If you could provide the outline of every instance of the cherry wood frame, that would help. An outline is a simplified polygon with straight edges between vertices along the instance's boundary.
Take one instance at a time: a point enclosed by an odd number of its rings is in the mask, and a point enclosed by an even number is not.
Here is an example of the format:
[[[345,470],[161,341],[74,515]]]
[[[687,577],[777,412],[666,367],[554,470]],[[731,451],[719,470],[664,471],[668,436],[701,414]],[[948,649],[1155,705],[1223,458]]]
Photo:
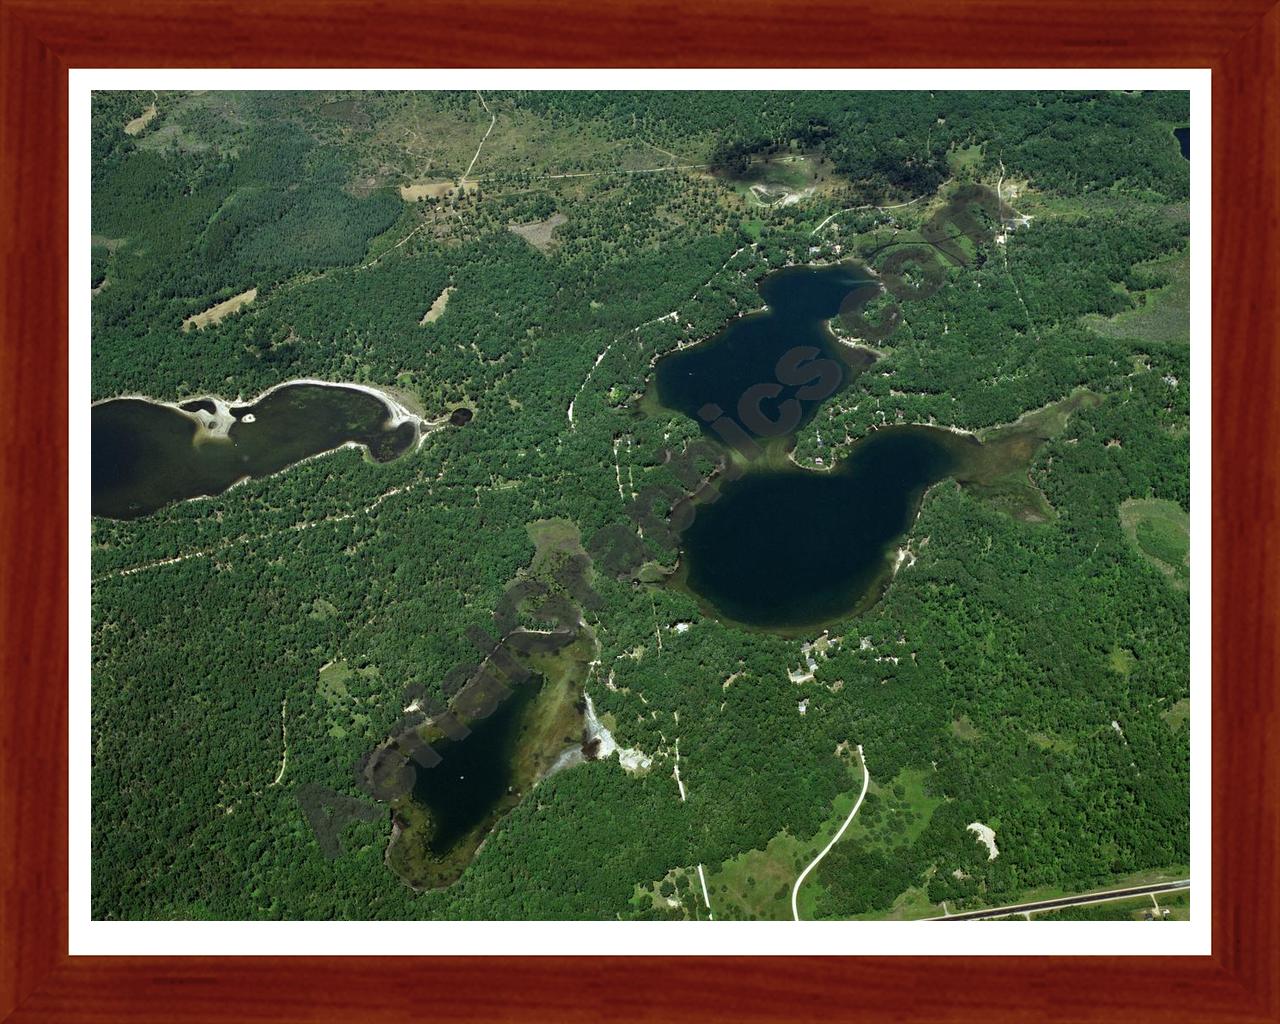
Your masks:
[[[0,130],[0,400],[11,436],[0,457],[0,1021],[405,1021],[421,1014],[460,1020],[822,1020],[1037,1021],[1052,1020],[1280,1021],[1277,758],[1277,434],[1277,258],[1280,11],[1273,0],[1041,1],[991,0],[740,0],[735,4],[561,0],[496,0],[471,4],[314,0],[164,2],[160,0],[0,0],[0,51],[4,76]],[[211,958],[68,957],[67,950],[67,326],[67,72],[69,67],[555,66],[1208,67],[1213,70],[1214,442],[1213,505],[1213,954],[1195,958],[685,958]]]

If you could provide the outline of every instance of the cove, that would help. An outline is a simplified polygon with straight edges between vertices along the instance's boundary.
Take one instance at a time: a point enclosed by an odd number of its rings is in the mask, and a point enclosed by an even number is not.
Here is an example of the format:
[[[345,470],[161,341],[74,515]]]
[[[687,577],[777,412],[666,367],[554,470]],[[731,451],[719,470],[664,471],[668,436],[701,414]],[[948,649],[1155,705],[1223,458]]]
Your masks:
[[[220,494],[242,479],[270,476],[304,459],[350,444],[363,445],[375,461],[388,462],[408,450],[419,436],[420,420],[370,389],[316,382],[296,382],[275,387],[251,404],[231,406],[219,399],[202,398],[175,405],[137,398],[114,399],[94,404],[91,409],[92,515],[119,520],[137,519],[176,501]]]
[[[776,631],[810,627],[858,610],[874,600],[892,570],[889,553],[892,543],[909,530],[927,487],[962,470],[981,446],[975,438],[925,426],[883,427],[855,445],[847,458],[827,473],[797,467],[752,469],[739,478],[721,486],[719,500],[698,507],[694,519],[681,536],[680,581],[718,615],[744,624]]]
[[[1175,128],[1173,132],[1179,144],[1181,155],[1188,160],[1190,159],[1190,127],[1183,127]]]
[[[828,329],[827,321],[848,309],[851,301],[865,300],[879,292],[879,283],[854,263],[822,267],[791,267],[768,274],[758,287],[767,309],[736,319],[710,339],[662,357],[655,366],[656,399],[663,407],[681,412],[700,423],[704,432],[714,436],[707,424],[712,417],[698,415],[710,403],[741,422],[752,436],[766,436],[738,412],[743,399],[757,386],[779,384],[778,393],[760,401],[760,410],[768,419],[778,419],[780,407],[791,399],[799,403],[800,419],[789,433],[810,421],[823,401],[874,361],[874,354],[839,343]],[[814,348],[839,370],[833,387],[821,386],[816,394],[808,374],[799,374],[799,384],[780,379],[777,370],[780,359],[801,346]]]

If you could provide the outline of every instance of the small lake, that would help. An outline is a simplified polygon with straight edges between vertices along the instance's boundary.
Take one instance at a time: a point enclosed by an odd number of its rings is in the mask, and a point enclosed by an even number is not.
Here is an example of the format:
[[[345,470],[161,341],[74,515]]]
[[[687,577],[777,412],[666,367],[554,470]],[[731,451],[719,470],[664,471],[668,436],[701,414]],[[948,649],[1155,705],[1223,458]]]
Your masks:
[[[1175,128],[1173,132],[1177,140],[1181,154],[1185,159],[1190,160],[1190,127],[1183,127]]]
[[[91,406],[92,515],[126,521],[145,516],[173,502],[220,494],[242,479],[268,477],[304,459],[352,443],[365,446],[374,461],[389,462],[413,446],[420,430],[416,417],[407,419],[374,393],[351,387],[303,382],[281,385],[251,404],[230,406],[218,399],[197,399],[177,406],[133,398],[109,400]]]
[[[521,798],[516,786],[515,758],[516,745],[527,710],[543,688],[544,679],[534,676],[512,688],[512,693],[489,716],[472,724],[470,733],[461,740],[440,739],[431,744],[442,760],[430,769],[415,764],[414,802],[428,810],[431,820],[431,835],[426,845],[437,858],[449,855],[458,844],[483,826],[489,826]]]
[[[925,489],[961,469],[967,452],[981,449],[977,441],[942,429],[921,426],[883,427],[855,445],[848,457],[827,473],[797,467],[752,469],[739,479],[722,485],[719,501],[698,507],[694,522],[682,533],[681,575],[686,586],[723,616],[748,625],[781,631],[820,624],[873,602],[892,569],[890,548],[911,527]]]
[[[661,405],[697,420],[708,435],[715,436],[699,413],[709,402],[733,417],[754,437],[766,436],[738,412],[744,397],[761,384],[777,392],[759,400],[759,410],[770,420],[783,419],[785,402],[798,402],[799,420],[783,433],[792,433],[811,419],[823,401],[874,361],[872,353],[839,343],[829,330],[826,322],[843,311],[860,290],[868,298],[878,292],[879,286],[865,270],[852,263],[819,268],[795,267],[773,272],[762,281],[759,291],[768,309],[734,320],[713,338],[661,358],[655,368],[656,397]],[[805,360],[790,383],[778,377],[779,360],[800,346],[817,349],[817,357],[833,362],[839,374],[832,387],[822,383],[817,389],[812,375],[803,369],[814,365],[813,359]],[[808,397],[818,390],[821,397]]]

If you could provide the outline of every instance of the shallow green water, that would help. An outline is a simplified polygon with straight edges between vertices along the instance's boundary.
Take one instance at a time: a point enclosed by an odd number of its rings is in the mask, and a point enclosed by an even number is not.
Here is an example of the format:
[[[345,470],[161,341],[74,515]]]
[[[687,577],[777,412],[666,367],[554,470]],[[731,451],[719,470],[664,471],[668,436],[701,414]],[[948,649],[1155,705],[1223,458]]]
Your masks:
[[[182,410],[141,399],[118,399],[93,405],[91,414],[92,460],[92,514],[115,519],[132,519],[147,515],[168,504],[200,496],[220,494],[241,479],[266,477],[306,458],[353,442],[365,445],[376,461],[390,461],[412,446],[418,430],[413,422],[390,426],[391,412],[379,397],[357,389],[311,384],[290,384],[276,389],[255,404],[230,407],[233,420],[226,437],[211,437],[195,418],[197,411],[212,412],[215,404],[207,398],[184,403]]]

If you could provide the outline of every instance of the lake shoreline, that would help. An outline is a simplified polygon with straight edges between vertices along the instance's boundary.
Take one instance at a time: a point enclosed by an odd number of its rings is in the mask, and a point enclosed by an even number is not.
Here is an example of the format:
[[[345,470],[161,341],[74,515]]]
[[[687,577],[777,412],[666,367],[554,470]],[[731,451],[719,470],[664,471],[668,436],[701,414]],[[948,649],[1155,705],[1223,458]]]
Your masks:
[[[231,400],[217,394],[201,394],[176,401],[162,399],[138,392],[123,393],[90,402],[90,408],[116,401],[144,401],[154,405],[170,408],[192,419],[215,436],[225,436],[229,423],[220,432],[199,419],[193,411],[182,407],[201,400],[212,401],[218,410],[218,414],[206,414],[218,419],[223,407],[229,412],[230,408],[257,405],[274,392],[289,386],[306,385],[352,390],[367,393],[383,402],[388,412],[387,429],[394,429],[405,422],[413,422],[420,434],[424,425],[434,425],[434,421],[430,421],[410,410],[389,392],[370,385],[322,380],[315,378],[296,378],[272,385],[250,400],[241,397]]]
[[[298,377],[268,387],[250,401],[210,395],[171,401],[133,393],[91,402],[91,435],[94,451],[93,515],[118,520],[136,519],[168,504],[224,494],[249,479],[263,478],[348,447],[362,448],[374,462],[388,462],[420,447],[426,437],[451,422],[448,416],[431,421],[415,412],[395,392],[361,384]]]

